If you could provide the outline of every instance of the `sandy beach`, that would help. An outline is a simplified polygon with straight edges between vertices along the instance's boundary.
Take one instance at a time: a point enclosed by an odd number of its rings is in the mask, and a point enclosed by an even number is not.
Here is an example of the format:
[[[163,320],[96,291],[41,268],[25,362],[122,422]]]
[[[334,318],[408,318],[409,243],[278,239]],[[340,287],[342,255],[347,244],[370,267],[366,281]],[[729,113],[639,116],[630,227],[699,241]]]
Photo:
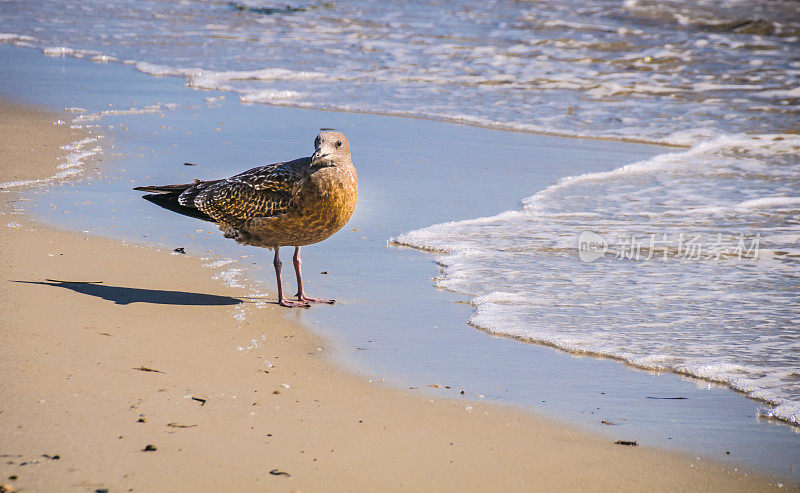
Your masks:
[[[241,290],[211,279],[198,258],[123,244],[78,233],[57,230],[20,215],[8,215],[18,195],[4,191],[2,249],[2,330],[0,337],[2,400],[0,404],[1,481],[19,491],[327,491],[404,490],[419,491],[644,490],[761,491],[777,487],[769,478],[688,456],[639,446],[628,446],[511,408],[462,399],[438,399],[386,387],[335,367],[329,359],[329,343],[296,323],[294,313],[276,308],[255,311],[241,323],[233,317],[238,306],[253,301]],[[2,127],[0,182],[53,175],[61,146],[76,140],[76,132],[52,124],[60,115],[4,102],[0,108]],[[235,341],[253,338],[255,350],[240,350]]]

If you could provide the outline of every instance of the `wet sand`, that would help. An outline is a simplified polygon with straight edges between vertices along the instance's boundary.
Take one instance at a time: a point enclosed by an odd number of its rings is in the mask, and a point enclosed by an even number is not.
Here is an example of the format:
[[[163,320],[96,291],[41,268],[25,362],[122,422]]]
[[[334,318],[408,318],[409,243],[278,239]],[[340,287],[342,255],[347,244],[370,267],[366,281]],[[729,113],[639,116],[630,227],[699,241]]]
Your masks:
[[[0,161],[2,168],[2,183],[34,180],[47,177],[56,173],[54,163],[66,153],[59,147],[77,140],[84,135],[79,130],[60,127],[54,123],[62,115],[55,115],[45,110],[3,101],[2,112],[3,118],[0,118],[0,134],[4,143],[0,148]],[[40,169],[42,161],[52,164],[52,171]],[[51,138],[30,139],[30,135],[43,136],[54,136]]]
[[[244,291],[211,279],[199,259],[46,227],[20,215],[9,215],[18,194],[3,191],[2,257],[0,367],[0,404],[1,482],[22,491],[82,491],[106,488],[111,491],[240,490],[312,491],[415,490],[493,490],[570,489],[755,491],[773,488],[768,479],[672,452],[622,445],[515,409],[457,398],[446,400],[388,388],[334,367],[329,360],[330,344],[291,320],[297,316],[279,308],[255,310],[241,323],[233,317],[240,305],[252,302]],[[76,139],[75,133],[51,122],[60,116],[4,103],[0,108],[1,121],[14,128],[28,121],[26,131],[6,134],[0,145],[4,163],[24,163],[21,168],[3,164],[0,181],[53,175],[59,147]],[[239,350],[240,342],[253,340],[249,349]]]

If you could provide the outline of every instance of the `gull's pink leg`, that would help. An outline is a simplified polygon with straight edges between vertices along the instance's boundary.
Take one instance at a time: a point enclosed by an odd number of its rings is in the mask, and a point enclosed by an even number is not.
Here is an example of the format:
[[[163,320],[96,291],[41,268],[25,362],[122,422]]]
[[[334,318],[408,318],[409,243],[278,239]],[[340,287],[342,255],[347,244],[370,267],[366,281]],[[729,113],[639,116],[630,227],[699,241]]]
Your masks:
[[[313,298],[305,296],[301,271],[300,247],[296,246],[293,258],[293,263],[295,270],[297,279],[298,291],[296,296],[301,302],[318,303],[323,303],[334,304],[336,300],[328,299]]]
[[[309,307],[308,302],[288,300],[284,298],[283,293],[281,271],[282,263],[279,256],[279,247],[274,247],[275,252],[273,264],[274,265],[277,283],[278,295],[278,304],[285,307]]]

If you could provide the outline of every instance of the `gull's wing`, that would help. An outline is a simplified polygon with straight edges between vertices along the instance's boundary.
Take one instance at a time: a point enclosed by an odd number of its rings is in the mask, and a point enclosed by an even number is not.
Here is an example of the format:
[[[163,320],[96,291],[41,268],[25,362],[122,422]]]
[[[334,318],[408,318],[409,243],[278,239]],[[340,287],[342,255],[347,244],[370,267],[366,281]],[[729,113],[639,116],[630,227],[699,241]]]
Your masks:
[[[302,181],[311,173],[311,158],[307,157],[288,162],[272,164],[251,169],[227,179],[210,182],[199,182],[184,191],[178,199],[182,205],[195,207],[215,220],[237,227],[252,218],[275,216],[286,212]]]

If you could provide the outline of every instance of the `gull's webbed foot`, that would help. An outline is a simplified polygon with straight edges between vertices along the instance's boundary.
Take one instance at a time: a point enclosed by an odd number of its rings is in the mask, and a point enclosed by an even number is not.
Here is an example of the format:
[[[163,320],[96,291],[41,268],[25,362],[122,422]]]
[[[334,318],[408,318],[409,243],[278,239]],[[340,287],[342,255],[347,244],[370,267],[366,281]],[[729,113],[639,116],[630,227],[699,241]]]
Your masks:
[[[296,307],[308,308],[311,306],[308,302],[301,300],[296,301],[287,299],[282,299],[277,302],[280,306],[293,308]]]
[[[326,299],[309,297],[301,294],[297,294],[296,296],[299,301],[309,303],[318,303],[331,304],[335,304],[335,299]]]

